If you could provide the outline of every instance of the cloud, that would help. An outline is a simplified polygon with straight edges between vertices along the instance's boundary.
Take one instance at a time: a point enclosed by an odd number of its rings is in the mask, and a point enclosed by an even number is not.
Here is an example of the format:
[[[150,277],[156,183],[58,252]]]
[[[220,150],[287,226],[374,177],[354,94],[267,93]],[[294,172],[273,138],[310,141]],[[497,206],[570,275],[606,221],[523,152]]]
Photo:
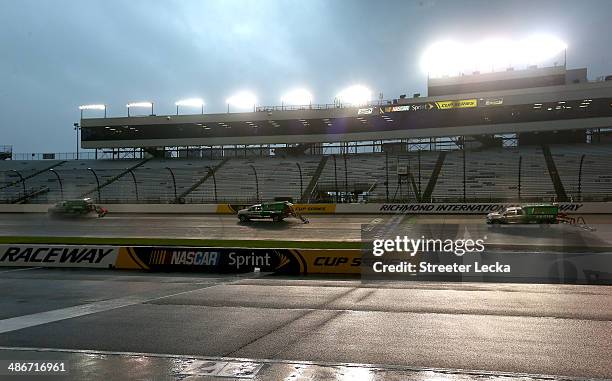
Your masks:
[[[0,66],[1,144],[13,144],[17,152],[74,151],[73,124],[79,117],[77,106],[84,103],[107,103],[110,116],[125,115],[125,102],[147,100],[155,101],[157,113],[172,113],[176,99],[198,97],[205,98],[207,112],[223,112],[224,100],[234,92],[243,89],[254,91],[262,104],[278,104],[284,91],[299,86],[307,86],[314,93],[314,103],[330,103],[341,88],[358,83],[368,85],[375,93],[384,92],[386,98],[413,92],[425,93],[425,79],[418,67],[419,55],[427,44],[449,34],[468,39],[497,31],[543,28],[570,36],[570,59],[582,64],[595,63],[595,73],[606,69],[610,53],[602,48],[612,28],[605,19],[611,8],[610,2],[593,3],[591,8],[569,2],[553,7],[553,3],[468,1],[462,2],[436,0],[371,2],[360,0],[191,1],[40,0],[3,1],[0,16]],[[590,20],[581,25],[572,20]],[[529,4],[529,15],[523,10]],[[570,24],[573,30],[563,30]]]

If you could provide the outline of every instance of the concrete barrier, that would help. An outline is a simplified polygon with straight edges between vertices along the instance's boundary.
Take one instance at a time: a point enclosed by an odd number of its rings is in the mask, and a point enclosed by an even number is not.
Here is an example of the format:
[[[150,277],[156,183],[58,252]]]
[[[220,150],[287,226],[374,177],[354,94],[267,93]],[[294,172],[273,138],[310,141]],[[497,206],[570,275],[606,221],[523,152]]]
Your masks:
[[[352,274],[359,274],[360,250],[326,249],[240,248],[124,246],[60,245],[0,244],[0,266],[23,267],[55,267],[106,268],[157,271],[185,271],[223,273],[238,273],[253,272],[256,267],[265,272],[292,275],[319,273]]]
[[[396,214],[400,213],[413,214],[439,214],[443,215],[460,214],[467,214],[482,215],[490,212],[503,210],[506,206],[519,205],[515,203],[360,203],[356,204],[295,204],[296,209],[302,214]],[[248,205],[238,204],[100,204],[112,213],[136,213],[169,214],[235,214],[237,210]],[[612,202],[587,202],[583,203],[559,203],[561,212],[572,214],[612,214]],[[46,213],[51,204],[0,204],[0,213]]]
[[[558,283],[612,284],[612,263],[610,253],[512,253],[493,251],[472,257],[466,254],[462,256],[434,253],[422,253],[415,257],[401,256],[396,258],[376,257],[369,254],[362,254],[361,250],[318,249],[180,247],[59,245],[38,245],[17,244],[13,245],[0,245],[0,266],[27,267],[53,267],[106,268],[131,270],[224,273],[248,273],[258,269],[262,272],[286,275],[329,274],[360,275],[363,281],[444,281]],[[415,269],[444,266],[447,270],[396,270],[383,274],[374,270],[383,268],[384,263],[403,269],[408,268],[408,263],[412,263]],[[452,267],[468,266],[468,270],[452,271]],[[487,271],[477,271],[487,267]]]

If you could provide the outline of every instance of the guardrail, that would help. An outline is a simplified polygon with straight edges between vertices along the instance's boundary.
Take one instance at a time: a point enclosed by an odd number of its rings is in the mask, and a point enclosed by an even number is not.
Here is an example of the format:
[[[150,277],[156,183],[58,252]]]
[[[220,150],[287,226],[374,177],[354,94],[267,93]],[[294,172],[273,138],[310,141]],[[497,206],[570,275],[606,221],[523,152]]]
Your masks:
[[[365,108],[375,106],[379,106],[388,105],[392,104],[392,101],[386,100],[378,100],[380,101],[371,102],[367,104],[361,105],[357,105],[348,104],[337,102],[329,104],[319,104],[297,105],[285,105],[263,106],[258,106],[255,108],[256,112],[284,111],[312,110],[338,109],[345,108],[351,108],[360,107]]]

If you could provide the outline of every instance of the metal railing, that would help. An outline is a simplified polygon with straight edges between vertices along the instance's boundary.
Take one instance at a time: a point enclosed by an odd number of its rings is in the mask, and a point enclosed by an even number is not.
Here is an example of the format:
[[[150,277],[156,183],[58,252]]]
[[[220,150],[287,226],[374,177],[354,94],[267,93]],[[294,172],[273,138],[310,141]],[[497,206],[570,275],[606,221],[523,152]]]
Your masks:
[[[77,160],[77,152],[61,152],[59,153],[12,153],[12,160],[18,160],[22,161],[33,160]],[[96,156],[95,152],[84,151],[80,151],[78,155],[78,160],[91,160],[100,159],[101,155]]]
[[[378,100],[362,105],[356,105],[337,102],[329,104],[319,104],[297,105],[285,105],[263,106],[258,106],[255,108],[256,112],[286,111],[311,110],[341,109],[342,108],[366,108],[374,106],[379,106],[388,105],[392,103],[392,101],[386,100]]]

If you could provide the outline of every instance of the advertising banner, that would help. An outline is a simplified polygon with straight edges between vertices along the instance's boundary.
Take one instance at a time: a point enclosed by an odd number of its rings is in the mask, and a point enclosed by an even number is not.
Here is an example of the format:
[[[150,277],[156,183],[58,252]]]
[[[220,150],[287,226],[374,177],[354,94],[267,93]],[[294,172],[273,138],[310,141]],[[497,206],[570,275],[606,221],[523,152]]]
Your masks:
[[[503,98],[499,97],[500,98],[486,98],[484,101],[484,106],[496,106],[503,105]]]
[[[191,247],[157,247],[138,246],[134,247],[121,247],[116,264],[117,269],[141,269],[155,271],[187,271],[225,273],[237,273],[252,272],[257,267],[263,272],[274,272],[292,274],[301,274],[304,270],[300,257],[290,249],[261,249],[229,248]]]
[[[398,112],[419,111],[424,111],[431,110],[437,107],[432,103],[418,103],[416,104],[405,105],[389,106],[385,107],[384,112]]]
[[[493,212],[499,212],[510,206],[520,206],[520,204],[514,203],[380,203],[373,203],[369,204],[338,204],[336,208],[336,213],[344,213],[349,214],[353,213],[372,214],[394,214],[398,213],[413,214],[477,214],[484,215]],[[612,213],[612,203],[603,203],[558,203],[559,207],[559,212],[570,214],[585,214]]]
[[[470,108],[477,107],[478,103],[477,99],[469,99],[465,100],[455,100],[443,101],[435,102],[436,106],[440,109],[447,109],[466,108]]]
[[[155,271],[188,271],[222,273],[240,273],[253,272],[255,268],[259,268],[261,272],[268,272],[282,274],[332,273],[338,274],[359,273],[360,250],[275,249],[253,248],[222,248],[200,247],[152,247],[139,246],[135,247],[121,247],[115,266],[119,269],[139,269]]]
[[[109,246],[69,245],[37,245],[16,244],[12,245],[0,245],[0,266],[30,266],[53,267],[72,267],[95,268],[110,268],[114,266],[119,251],[119,247]]]

